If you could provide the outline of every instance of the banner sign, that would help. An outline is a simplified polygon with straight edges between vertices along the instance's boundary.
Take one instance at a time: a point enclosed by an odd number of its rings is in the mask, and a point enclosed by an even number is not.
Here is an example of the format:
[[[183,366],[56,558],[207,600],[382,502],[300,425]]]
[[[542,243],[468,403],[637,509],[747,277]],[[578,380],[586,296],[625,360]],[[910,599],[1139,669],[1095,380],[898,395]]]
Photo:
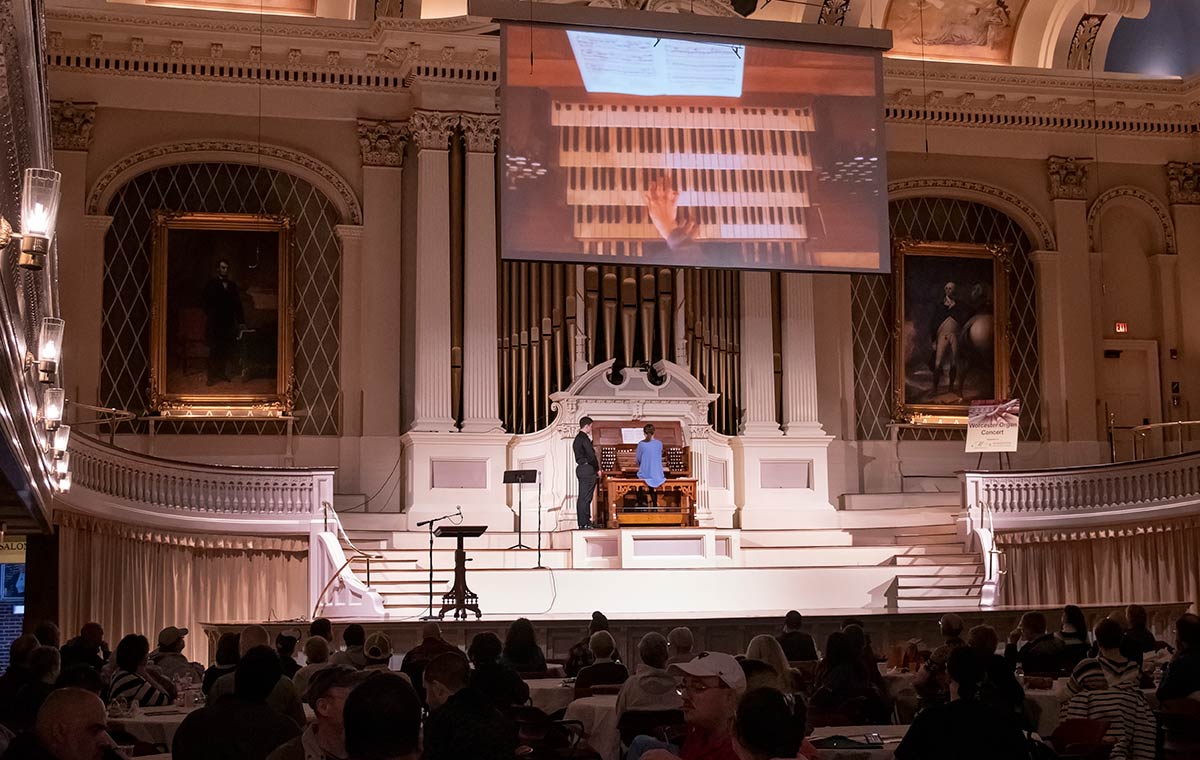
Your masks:
[[[996,400],[974,401],[969,406],[966,445],[965,452],[970,453],[1011,452],[1017,451],[1020,413],[1020,399]]]

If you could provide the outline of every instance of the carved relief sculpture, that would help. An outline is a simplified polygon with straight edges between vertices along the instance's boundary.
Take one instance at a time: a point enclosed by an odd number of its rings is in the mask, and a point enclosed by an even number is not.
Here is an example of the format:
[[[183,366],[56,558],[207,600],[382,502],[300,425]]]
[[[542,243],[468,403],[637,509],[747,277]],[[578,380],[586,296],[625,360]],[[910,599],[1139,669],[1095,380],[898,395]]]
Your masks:
[[[1087,194],[1088,160],[1071,157],[1050,156],[1047,163],[1050,196],[1054,199],[1086,200]]]
[[[1168,189],[1168,199],[1171,204],[1180,204],[1195,205],[1200,204],[1200,164],[1192,162],[1170,162],[1166,166]]]
[[[403,165],[403,156],[408,137],[407,123],[399,121],[383,121],[359,120],[357,128],[363,166],[374,166],[399,167]]]
[[[95,117],[96,103],[74,103],[70,101],[56,101],[51,104],[50,114],[54,148],[64,150],[75,150],[86,151],[90,147]]]

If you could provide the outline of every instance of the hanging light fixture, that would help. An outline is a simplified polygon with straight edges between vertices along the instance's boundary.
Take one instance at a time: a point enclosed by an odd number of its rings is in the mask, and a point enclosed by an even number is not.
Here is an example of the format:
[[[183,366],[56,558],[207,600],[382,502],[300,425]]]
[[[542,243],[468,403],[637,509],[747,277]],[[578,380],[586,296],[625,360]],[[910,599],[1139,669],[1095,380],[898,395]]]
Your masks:
[[[68,470],[65,474],[58,478],[56,482],[57,488],[60,493],[64,493],[70,490],[71,486],[71,474]]]
[[[18,265],[25,269],[40,270],[43,266],[46,253],[55,230],[60,196],[61,174],[53,169],[25,169],[21,200],[21,229],[20,234],[13,232],[10,222],[0,217],[0,247],[6,247],[15,236],[21,240]]]
[[[56,474],[60,478],[64,476],[69,475],[70,471],[69,465],[70,459],[70,452],[65,452],[54,460],[54,470]]]
[[[43,423],[47,431],[56,431],[61,423],[65,402],[65,391],[60,387],[47,387],[43,393],[42,417]]]
[[[39,382],[47,384],[56,382],[57,367],[62,351],[62,342],[65,324],[64,320],[54,317],[43,317],[38,342],[38,352],[35,360],[38,366],[38,376]]]
[[[67,451],[70,437],[71,426],[66,424],[60,424],[56,429],[47,434],[49,452],[52,456],[57,457],[64,455]]]

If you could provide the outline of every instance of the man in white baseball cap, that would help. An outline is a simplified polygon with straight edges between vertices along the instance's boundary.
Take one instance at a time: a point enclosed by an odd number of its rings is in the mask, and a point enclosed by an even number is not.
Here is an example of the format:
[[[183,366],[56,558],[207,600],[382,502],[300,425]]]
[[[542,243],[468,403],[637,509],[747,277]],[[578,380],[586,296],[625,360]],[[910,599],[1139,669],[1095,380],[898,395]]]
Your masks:
[[[641,760],[738,760],[732,742],[732,725],[738,702],[746,688],[746,680],[740,664],[733,656],[724,653],[702,652],[690,661],[671,665],[669,672],[682,677],[680,688],[684,717],[689,729],[688,734],[677,755],[667,749],[650,749],[641,755]]]

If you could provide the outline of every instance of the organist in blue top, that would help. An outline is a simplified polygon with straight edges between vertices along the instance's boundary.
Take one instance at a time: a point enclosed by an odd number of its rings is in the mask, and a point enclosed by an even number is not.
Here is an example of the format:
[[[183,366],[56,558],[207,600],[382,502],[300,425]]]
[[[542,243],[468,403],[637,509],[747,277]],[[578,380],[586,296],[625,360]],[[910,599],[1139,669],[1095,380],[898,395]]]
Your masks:
[[[651,491],[652,507],[657,508],[657,494],[656,489],[666,481],[663,464],[663,449],[662,442],[654,438],[655,427],[651,424],[646,424],[643,429],[646,438],[637,444],[636,453],[636,462],[638,466],[637,477],[644,481]]]

